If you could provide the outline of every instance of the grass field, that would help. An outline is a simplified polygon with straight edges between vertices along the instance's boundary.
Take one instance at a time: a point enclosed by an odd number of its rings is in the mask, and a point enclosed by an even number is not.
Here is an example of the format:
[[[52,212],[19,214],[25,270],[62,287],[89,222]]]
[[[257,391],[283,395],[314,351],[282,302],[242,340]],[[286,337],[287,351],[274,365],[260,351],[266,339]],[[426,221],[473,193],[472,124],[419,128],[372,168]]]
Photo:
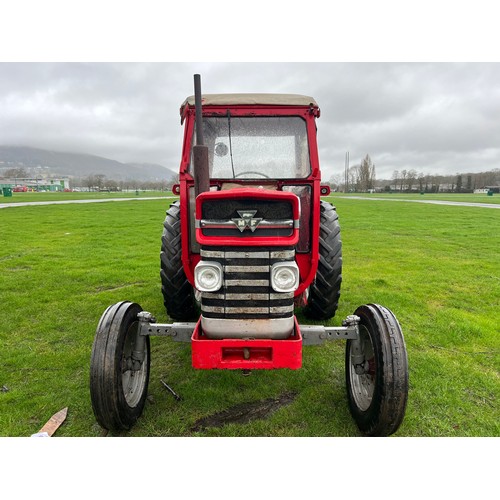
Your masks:
[[[55,201],[66,201],[71,200],[94,199],[125,198],[158,197],[172,196],[171,191],[162,192],[156,191],[134,191],[122,192],[40,192],[18,192],[12,193],[12,197],[0,196],[0,203],[13,203],[32,202]]]
[[[344,259],[343,286],[339,313],[330,323],[336,325],[362,303],[378,302],[394,310],[402,326],[407,344],[410,372],[410,391],[406,417],[396,436],[500,436],[500,350],[499,346],[500,258],[499,211],[466,207],[346,200],[340,196],[332,198],[340,215]],[[68,406],[68,417],[56,436],[102,436],[91,409],[89,390],[89,360],[94,334],[99,317],[108,305],[124,299],[138,302],[162,321],[168,321],[163,308],[159,278],[159,250],[163,219],[168,200],[33,207],[0,210],[0,301],[5,317],[0,326],[0,436],[28,436],[38,431],[54,412]],[[148,401],[143,415],[128,436],[359,436],[348,410],[344,378],[344,345],[342,341],[304,348],[303,367],[297,371],[253,371],[249,377],[233,371],[196,371],[191,368],[190,346],[154,336]],[[242,424],[233,423],[194,431],[196,421],[239,404],[290,395],[290,402],[266,418]],[[161,385],[162,378],[183,398],[179,403]],[[486,203],[496,198],[484,196]]]
[[[171,191],[159,192],[161,191],[139,191],[139,195],[134,190],[126,192],[57,192],[23,193],[13,193],[12,197],[3,197],[0,190],[0,203],[13,203],[47,201],[60,201],[90,199],[122,198],[161,197],[168,197],[172,196]],[[363,193],[334,193],[335,199],[357,196],[401,200],[431,200],[454,201],[474,203],[500,204],[500,195],[496,194],[489,196],[485,194],[479,194],[435,193],[427,193],[423,195],[397,192],[398,193],[375,193],[371,194]]]
[[[413,193],[401,193],[335,193],[335,198],[352,197],[358,196],[375,199],[379,198],[396,200],[433,201],[448,201],[474,203],[500,204],[500,194],[494,194],[490,197],[486,194],[458,193],[425,193],[424,195]]]

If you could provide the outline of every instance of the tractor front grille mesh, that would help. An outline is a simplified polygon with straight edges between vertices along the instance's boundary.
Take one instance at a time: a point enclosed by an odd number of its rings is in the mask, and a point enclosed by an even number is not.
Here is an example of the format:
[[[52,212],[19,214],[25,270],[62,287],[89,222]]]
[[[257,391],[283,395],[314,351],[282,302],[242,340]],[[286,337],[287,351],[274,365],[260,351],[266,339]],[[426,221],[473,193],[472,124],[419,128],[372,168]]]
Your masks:
[[[205,201],[202,206],[201,223],[201,229],[204,236],[212,236],[216,237],[227,236],[239,238],[266,237],[290,237],[293,232],[293,207],[290,201],[250,199],[226,199],[214,201]],[[248,226],[244,229],[246,221],[241,216],[245,213],[253,214],[248,216]],[[250,229],[250,222],[253,217],[256,225]],[[239,218],[243,226],[240,230],[236,222]]]
[[[207,318],[246,319],[258,319],[287,318],[293,316],[293,292],[287,293],[278,293],[273,290],[270,284],[270,267],[277,262],[294,261],[295,252],[293,247],[274,247],[268,251],[258,247],[202,247],[201,252],[201,260],[218,262],[223,266],[224,274],[224,283],[222,288],[216,292],[202,292],[201,297],[201,305],[202,315]]]

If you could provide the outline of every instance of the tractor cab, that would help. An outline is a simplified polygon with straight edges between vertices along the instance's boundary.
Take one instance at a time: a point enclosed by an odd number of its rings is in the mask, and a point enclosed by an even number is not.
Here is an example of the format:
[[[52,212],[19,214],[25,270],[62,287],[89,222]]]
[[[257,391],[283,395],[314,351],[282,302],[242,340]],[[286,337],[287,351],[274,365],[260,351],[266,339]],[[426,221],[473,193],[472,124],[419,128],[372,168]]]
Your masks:
[[[225,116],[220,116],[221,112],[213,111],[203,119],[203,139],[208,149],[209,171],[210,179],[226,182],[233,180],[254,180],[306,179],[312,174],[308,135],[308,124],[306,119],[310,109],[317,110],[317,106],[312,98],[303,97],[306,109],[287,107],[288,112],[296,115],[277,115],[272,113],[283,112],[283,105],[272,104],[259,110],[244,113],[243,103],[248,103],[257,100],[253,94],[235,97],[230,96],[225,99],[227,108]],[[271,95],[260,99],[261,102],[277,103],[294,102],[285,95],[279,96]],[[190,141],[196,143],[196,137],[192,136]],[[213,102],[208,97],[205,102]],[[184,106],[189,106],[189,98]]]

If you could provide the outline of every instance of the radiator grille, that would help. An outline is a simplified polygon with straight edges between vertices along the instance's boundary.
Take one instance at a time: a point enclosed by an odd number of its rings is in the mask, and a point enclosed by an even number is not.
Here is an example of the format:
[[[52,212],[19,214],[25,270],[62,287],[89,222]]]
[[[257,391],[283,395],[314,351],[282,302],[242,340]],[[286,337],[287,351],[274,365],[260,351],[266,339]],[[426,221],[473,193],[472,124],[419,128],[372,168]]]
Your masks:
[[[201,297],[201,305],[202,315],[207,318],[248,319],[288,318],[293,316],[293,292],[287,293],[277,293],[270,287],[270,267],[277,262],[294,261],[295,252],[293,247],[274,247],[268,251],[257,247],[206,247],[201,249],[201,259],[207,261],[215,261],[220,263],[224,270],[224,285],[218,292],[202,292]]]
[[[231,199],[217,200],[217,202],[205,201],[202,206],[202,211],[200,223],[200,227],[204,236],[227,236],[248,238],[249,237],[287,237],[292,235],[294,225],[292,204],[288,201],[250,199]]]

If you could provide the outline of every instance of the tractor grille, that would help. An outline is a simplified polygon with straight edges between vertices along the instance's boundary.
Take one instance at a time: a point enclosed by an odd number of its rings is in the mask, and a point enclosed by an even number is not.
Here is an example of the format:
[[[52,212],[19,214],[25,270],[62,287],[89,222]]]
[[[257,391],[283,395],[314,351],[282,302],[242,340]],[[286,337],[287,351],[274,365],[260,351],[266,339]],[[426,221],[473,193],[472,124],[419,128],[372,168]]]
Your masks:
[[[254,237],[286,237],[292,234],[294,225],[292,204],[288,201],[274,200],[263,200],[248,198],[250,199],[229,199],[219,200],[215,202],[207,201],[203,202],[200,227],[204,236],[213,236]]]
[[[244,319],[261,319],[288,318],[293,316],[294,304],[294,293],[277,293],[270,286],[270,267],[277,262],[294,261],[295,252],[293,247],[273,247],[269,251],[258,247],[203,247],[201,251],[201,259],[205,261],[215,261],[220,263],[224,270],[224,283],[222,288],[216,292],[201,292],[201,305],[202,315],[207,318]]]

